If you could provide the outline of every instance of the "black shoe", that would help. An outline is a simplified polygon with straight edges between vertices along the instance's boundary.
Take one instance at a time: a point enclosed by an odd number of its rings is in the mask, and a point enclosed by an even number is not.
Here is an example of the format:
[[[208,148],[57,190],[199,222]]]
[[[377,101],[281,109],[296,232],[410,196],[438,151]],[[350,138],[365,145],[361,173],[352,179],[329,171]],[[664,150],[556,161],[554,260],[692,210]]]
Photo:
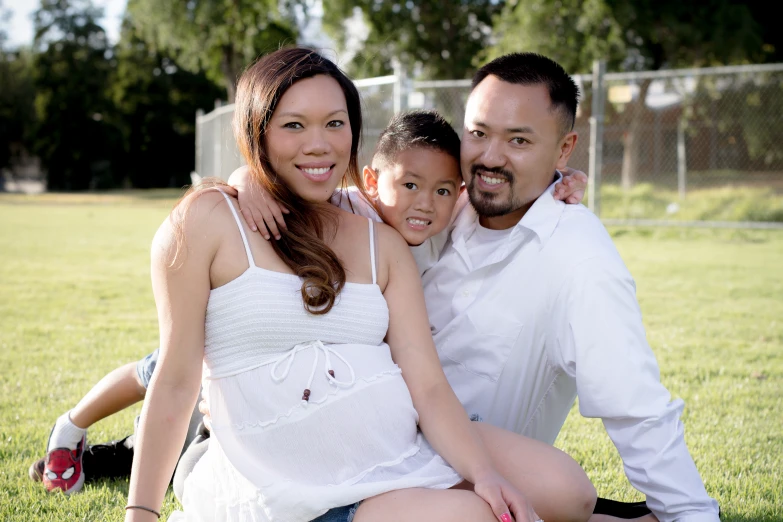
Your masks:
[[[196,436],[191,444],[201,442],[206,439],[210,438],[210,431],[202,420],[197,427]]]
[[[641,517],[652,513],[647,507],[646,502],[625,503],[602,498],[598,498],[594,510],[594,514],[600,514],[612,516],[622,519],[632,519]]]
[[[87,481],[91,481],[109,478],[125,478],[130,477],[133,459],[133,434],[120,440],[111,441],[107,443],[88,446],[83,456],[83,468]]]
[[[45,456],[32,463],[28,470],[28,474],[29,478],[35,482],[42,482],[43,478],[43,474],[45,469]]]

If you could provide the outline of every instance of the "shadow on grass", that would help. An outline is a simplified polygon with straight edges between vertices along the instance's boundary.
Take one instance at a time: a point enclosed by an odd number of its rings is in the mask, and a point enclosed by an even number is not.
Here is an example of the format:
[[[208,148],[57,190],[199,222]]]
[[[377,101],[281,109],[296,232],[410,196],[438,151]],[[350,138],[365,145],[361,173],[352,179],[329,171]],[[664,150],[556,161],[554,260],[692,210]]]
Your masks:
[[[92,479],[86,478],[84,485],[85,490],[88,488],[99,489],[105,488],[127,496],[129,489],[130,476],[126,477],[112,478],[104,478]]]

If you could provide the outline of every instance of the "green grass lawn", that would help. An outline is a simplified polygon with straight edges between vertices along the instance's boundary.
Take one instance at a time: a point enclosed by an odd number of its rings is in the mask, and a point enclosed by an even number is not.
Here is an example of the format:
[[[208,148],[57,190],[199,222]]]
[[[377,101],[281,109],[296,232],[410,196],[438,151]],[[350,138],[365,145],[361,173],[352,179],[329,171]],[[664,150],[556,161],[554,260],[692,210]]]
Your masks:
[[[690,189],[684,199],[680,199],[678,192],[674,189],[643,183],[637,185],[628,191],[624,191],[619,185],[606,183],[601,188],[601,217],[617,219],[646,219],[692,221],[734,221],[783,222],[783,194],[779,188],[769,187],[732,186],[728,185],[715,187]]]
[[[154,232],[171,207],[175,192],[87,195],[0,196],[0,520],[121,520],[127,493],[127,481],[108,481],[87,485],[83,493],[70,498],[48,494],[26,477],[29,464],[42,454],[53,421],[109,370],[145,355],[157,345],[156,316],[149,281],[148,248]],[[783,361],[783,232],[676,229],[612,229],[616,244],[635,278],[649,339],[661,366],[662,379],[673,395],[685,399],[686,439],[710,493],[721,503],[725,521],[783,521]],[[599,421],[580,418],[575,407],[557,443],[583,465],[601,495],[628,501],[642,498],[626,481],[620,460]],[[139,408],[132,408],[91,428],[89,437],[96,442],[126,435]],[[170,494],[165,508],[168,513],[176,504]]]

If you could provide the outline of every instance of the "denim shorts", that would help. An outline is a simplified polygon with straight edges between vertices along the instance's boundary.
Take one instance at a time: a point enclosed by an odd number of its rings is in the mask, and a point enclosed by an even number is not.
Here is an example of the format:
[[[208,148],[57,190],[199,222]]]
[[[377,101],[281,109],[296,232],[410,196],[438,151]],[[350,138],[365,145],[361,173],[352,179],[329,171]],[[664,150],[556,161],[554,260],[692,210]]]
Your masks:
[[[159,349],[157,349],[136,363],[136,370],[139,381],[144,388],[148,388],[153,373],[155,369],[159,354]]]
[[[331,509],[324,514],[313,520],[312,522],[352,522],[356,512],[360,503]]]

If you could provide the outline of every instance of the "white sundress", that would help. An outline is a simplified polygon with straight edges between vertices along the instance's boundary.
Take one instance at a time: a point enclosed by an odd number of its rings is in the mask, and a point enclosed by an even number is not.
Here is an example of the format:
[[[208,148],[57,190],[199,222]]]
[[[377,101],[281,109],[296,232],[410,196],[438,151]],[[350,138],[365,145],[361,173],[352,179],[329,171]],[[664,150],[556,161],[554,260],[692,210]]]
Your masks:
[[[185,482],[183,498],[184,513],[178,512],[168,520],[246,522],[307,522],[334,508],[347,505],[392,490],[414,487],[446,489],[462,479],[430,446],[417,429],[418,416],[399,368],[392,360],[389,346],[383,342],[388,326],[388,308],[376,280],[374,228],[369,220],[373,284],[346,283],[329,314],[312,316],[303,308],[300,279],[294,275],[257,268],[234,206],[226,195],[244,242],[250,268],[235,280],[211,291],[207,307],[203,385],[212,417],[212,438],[208,451]]]

